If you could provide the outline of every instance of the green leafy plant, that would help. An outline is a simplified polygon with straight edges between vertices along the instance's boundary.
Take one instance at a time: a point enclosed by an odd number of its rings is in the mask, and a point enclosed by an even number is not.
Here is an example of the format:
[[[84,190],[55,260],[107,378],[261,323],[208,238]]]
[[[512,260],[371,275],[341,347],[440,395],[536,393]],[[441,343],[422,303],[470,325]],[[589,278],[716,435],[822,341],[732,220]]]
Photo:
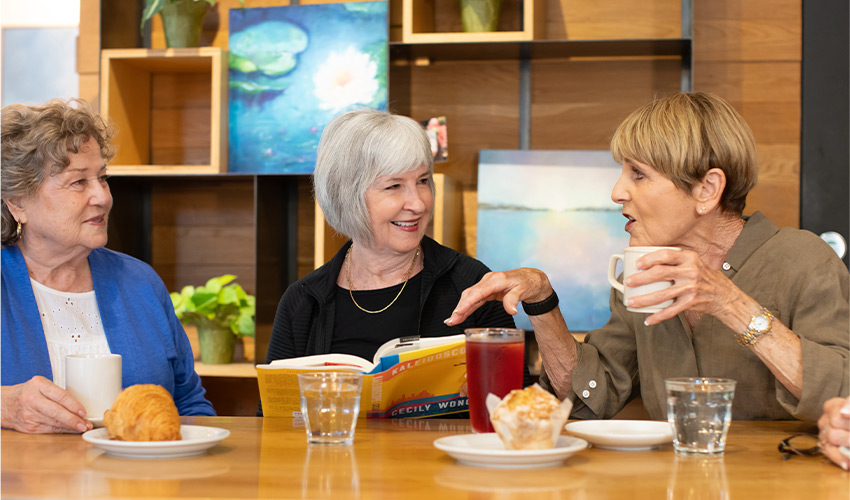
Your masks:
[[[209,279],[204,286],[195,287],[190,285],[183,288],[180,293],[171,292],[170,296],[177,316],[184,325],[193,324],[200,329],[215,326],[222,328],[229,328],[236,337],[248,336],[254,338],[255,330],[255,297],[246,293],[240,285],[231,282],[237,277],[233,275],[224,275]]]

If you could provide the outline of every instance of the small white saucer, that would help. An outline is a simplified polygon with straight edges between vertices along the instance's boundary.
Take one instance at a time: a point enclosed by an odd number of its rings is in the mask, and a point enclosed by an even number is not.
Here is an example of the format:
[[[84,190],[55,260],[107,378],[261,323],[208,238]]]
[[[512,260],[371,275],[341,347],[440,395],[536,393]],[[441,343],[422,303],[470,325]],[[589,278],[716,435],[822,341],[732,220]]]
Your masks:
[[[507,450],[496,433],[484,433],[480,434],[467,434],[444,437],[434,440],[434,446],[448,454],[463,464],[482,467],[499,468],[527,468],[561,466],[565,460],[578,451],[585,449],[588,445],[585,440],[567,436],[560,436],[554,448],[538,450]]]
[[[231,434],[229,430],[219,428],[193,425],[181,425],[182,440],[174,441],[146,441],[148,442],[110,440],[106,428],[89,430],[81,435],[83,439],[111,455],[132,458],[168,458],[197,455],[216,445]]]
[[[672,441],[672,429],[669,423],[665,421],[633,420],[587,420],[568,423],[565,428],[569,434],[583,438],[597,448],[634,451],[651,449]]]

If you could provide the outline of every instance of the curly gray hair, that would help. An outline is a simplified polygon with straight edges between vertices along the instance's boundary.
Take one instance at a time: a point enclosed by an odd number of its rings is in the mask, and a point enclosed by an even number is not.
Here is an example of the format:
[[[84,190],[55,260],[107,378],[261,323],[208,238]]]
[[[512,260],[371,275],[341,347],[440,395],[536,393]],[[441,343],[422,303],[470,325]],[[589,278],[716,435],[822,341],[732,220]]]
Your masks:
[[[85,143],[93,138],[98,143],[102,157],[106,162],[112,159],[116,149],[110,142],[114,134],[113,128],[94,112],[88,103],[80,99],[53,99],[40,106],[14,104],[3,107],[0,119],[2,123],[2,186],[0,192],[2,199],[2,220],[0,228],[3,247],[17,243],[17,222],[7,206],[7,201],[17,198],[26,198],[36,194],[47,177],[61,173],[70,163],[69,153],[77,154]]]

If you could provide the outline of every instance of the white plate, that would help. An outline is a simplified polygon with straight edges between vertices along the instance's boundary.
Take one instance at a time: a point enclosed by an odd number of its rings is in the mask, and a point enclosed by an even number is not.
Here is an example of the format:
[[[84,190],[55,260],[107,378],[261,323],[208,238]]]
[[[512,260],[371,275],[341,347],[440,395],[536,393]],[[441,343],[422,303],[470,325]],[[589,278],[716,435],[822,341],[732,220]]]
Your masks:
[[[496,433],[485,433],[481,434],[467,434],[443,437],[434,441],[435,447],[445,452],[463,464],[483,467],[500,468],[524,468],[558,466],[575,453],[586,448],[588,444],[585,440],[567,436],[560,436],[554,448],[539,450],[506,450],[501,440]]]
[[[212,427],[189,425],[181,425],[181,432],[182,440],[176,441],[163,441],[147,442],[110,440],[106,428],[95,429],[85,432],[82,436],[84,440],[93,444],[111,455],[134,458],[169,458],[193,455],[197,455],[214,446],[230,435],[229,430]]]
[[[588,420],[573,422],[566,424],[565,428],[568,433],[586,440],[596,447],[620,450],[642,450],[651,449],[672,441],[672,430],[670,424],[665,421],[621,420]]]

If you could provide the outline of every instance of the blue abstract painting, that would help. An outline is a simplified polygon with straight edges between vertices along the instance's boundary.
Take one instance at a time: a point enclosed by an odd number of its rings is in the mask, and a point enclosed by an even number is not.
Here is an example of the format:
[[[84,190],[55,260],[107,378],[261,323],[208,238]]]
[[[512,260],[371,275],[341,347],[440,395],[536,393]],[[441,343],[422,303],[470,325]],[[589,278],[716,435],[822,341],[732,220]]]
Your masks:
[[[388,10],[386,1],[363,2],[236,9],[230,9],[229,30],[229,166],[230,172],[308,174],[314,170],[318,142],[325,125],[336,115],[355,108],[364,107],[387,110],[387,84]]]
[[[624,230],[625,220],[621,214],[621,207],[611,200],[611,191],[621,172],[621,166],[614,162],[609,151],[556,151],[482,150],[479,154],[478,189],[477,258],[496,272],[522,267],[538,268],[546,272],[559,297],[561,310],[571,330],[577,332],[587,331],[603,326],[610,317],[609,304],[610,286],[607,280],[607,268],[610,255],[620,253],[628,244],[628,235]],[[531,323],[521,309],[515,318],[518,327],[531,331]]]

